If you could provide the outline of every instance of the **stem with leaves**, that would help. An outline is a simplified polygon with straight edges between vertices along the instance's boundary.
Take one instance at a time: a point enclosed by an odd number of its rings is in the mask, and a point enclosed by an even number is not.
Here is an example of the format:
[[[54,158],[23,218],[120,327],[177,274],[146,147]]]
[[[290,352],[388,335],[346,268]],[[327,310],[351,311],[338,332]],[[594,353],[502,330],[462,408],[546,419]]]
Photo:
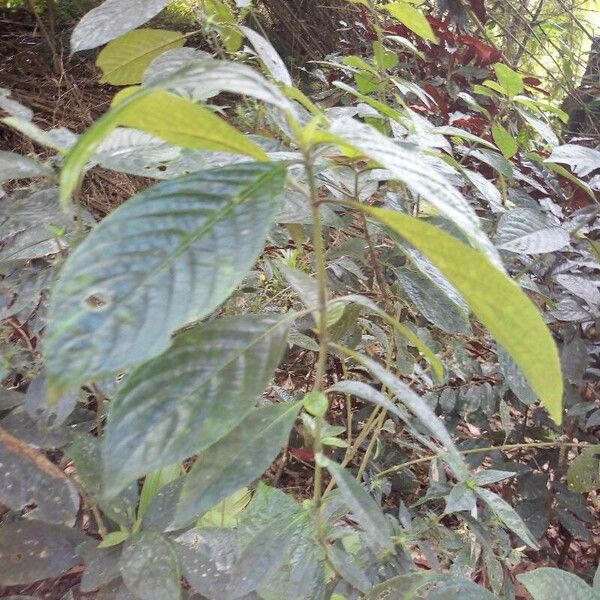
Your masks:
[[[322,230],[319,201],[314,169],[314,158],[310,151],[306,151],[304,161],[308,182],[308,188],[312,214],[313,243],[318,293],[318,326],[319,348],[313,391],[322,392],[326,368],[328,349],[327,324],[327,282],[325,249]],[[322,467],[317,459],[315,463],[314,486],[314,493],[313,500],[316,518],[317,536],[320,542],[324,544],[324,534],[321,516],[323,476]],[[323,416],[315,416],[315,431],[313,449],[315,457],[319,456],[323,449],[321,440],[323,420]]]

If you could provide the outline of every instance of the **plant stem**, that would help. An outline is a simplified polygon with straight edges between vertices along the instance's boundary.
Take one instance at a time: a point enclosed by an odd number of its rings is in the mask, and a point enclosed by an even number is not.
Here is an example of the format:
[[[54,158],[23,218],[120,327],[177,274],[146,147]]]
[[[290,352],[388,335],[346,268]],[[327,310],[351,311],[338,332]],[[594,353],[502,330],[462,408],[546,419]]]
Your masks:
[[[313,244],[318,292],[318,325],[319,351],[313,388],[314,391],[321,391],[326,370],[328,347],[327,324],[327,282],[325,248],[322,233],[322,227],[314,169],[313,157],[307,152],[305,156],[305,165],[308,181],[309,193],[312,215]],[[313,449],[315,456],[314,491],[313,500],[316,518],[317,537],[321,543],[325,543],[321,516],[323,475],[321,466],[318,459],[323,450],[321,438],[322,432],[323,417],[315,416],[315,431]]]
[[[577,448],[586,447],[590,444],[586,442],[533,442],[529,443],[506,444],[495,446],[491,446],[480,448],[473,448],[465,450],[459,450],[459,454],[466,455],[497,451],[502,451],[517,450],[531,448]],[[414,465],[425,463],[440,457],[440,453],[427,456],[408,461],[387,469],[378,473],[378,477],[384,476],[391,473],[394,473]]]

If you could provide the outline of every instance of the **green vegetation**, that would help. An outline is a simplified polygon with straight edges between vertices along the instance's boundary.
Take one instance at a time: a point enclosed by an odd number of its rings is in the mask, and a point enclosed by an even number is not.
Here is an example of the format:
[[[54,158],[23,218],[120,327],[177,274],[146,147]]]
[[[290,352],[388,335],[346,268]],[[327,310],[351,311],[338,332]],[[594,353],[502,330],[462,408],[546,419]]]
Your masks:
[[[97,66],[98,92],[110,91],[101,115],[76,131],[42,124],[18,88],[0,88],[1,127],[29,145],[0,151],[0,284],[1,290],[0,487],[0,594],[29,598],[33,583],[59,599],[97,592],[97,598],[184,599],[341,600],[399,598],[406,600],[600,600],[596,530],[599,507],[600,129],[600,46],[595,1],[565,8],[562,0],[489,6],[481,0],[439,4],[343,0],[328,7],[340,48],[311,62],[310,38],[324,7],[309,3],[292,39],[280,25],[282,6],[294,17],[293,2],[106,0],[83,14],[70,33],[70,52]],[[77,90],[52,11],[30,6],[50,56],[47,71]],[[101,220],[94,212],[89,182],[97,174],[138,188]]]

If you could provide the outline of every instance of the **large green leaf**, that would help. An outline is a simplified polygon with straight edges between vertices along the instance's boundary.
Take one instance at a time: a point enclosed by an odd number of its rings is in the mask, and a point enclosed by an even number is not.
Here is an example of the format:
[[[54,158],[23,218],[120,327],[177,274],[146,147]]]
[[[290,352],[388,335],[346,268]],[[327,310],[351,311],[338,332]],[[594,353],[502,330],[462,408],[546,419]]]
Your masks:
[[[387,11],[395,19],[419,36],[427,40],[437,43],[437,39],[429,23],[423,14],[417,9],[407,2],[401,1],[384,5],[383,9]]]
[[[161,355],[134,370],[111,404],[103,449],[104,474],[110,494],[118,492],[125,484],[160,467],[176,463],[210,446],[235,427],[254,406],[270,379],[283,353],[289,320],[283,320],[275,315],[248,315],[239,317],[219,319],[202,324],[175,337],[172,346]]]
[[[132,93],[128,91],[110,110],[92,124],[67,154],[60,177],[61,189],[61,203],[65,205],[77,187],[84,168],[102,141],[118,126],[127,126],[142,130],[174,144],[192,149],[213,150],[247,155],[264,161],[268,158],[262,149],[232,126],[209,110],[189,100],[163,90],[149,89],[142,89]]]
[[[299,402],[286,404],[271,405],[254,410],[232,431],[202,453],[186,478],[182,488],[174,519],[175,527],[183,527],[238,489],[245,486],[261,475],[269,466],[287,440],[289,434],[301,405]]]
[[[286,173],[284,166],[264,163],[247,163],[203,172],[194,175],[159,184],[133,198],[100,223],[68,259],[52,295],[46,346],[49,381],[56,391],[136,365],[162,352],[169,344],[171,333],[190,321],[206,317],[228,297],[261,252],[271,222],[277,212]]]
[[[75,565],[79,562],[76,551],[77,546],[85,540],[86,536],[78,530],[61,525],[34,520],[17,520],[0,527],[0,585],[19,585],[44,579],[57,577]]]
[[[438,228],[399,212],[360,205],[355,206],[376,218],[401,236],[430,259],[456,288],[467,302],[475,315],[489,330],[522,370],[532,388],[540,398],[557,424],[562,421],[562,403],[563,385],[560,362],[556,345],[538,310],[517,285],[495,267],[484,255],[469,247]]]
[[[179,600],[181,594],[179,561],[172,542],[159,534],[148,532],[143,532],[132,538],[124,549],[120,559],[120,568],[123,579],[128,589],[134,593],[136,597],[146,600]]]
[[[113,85],[123,85],[141,83],[145,71],[154,59],[167,50],[183,46],[186,38],[180,33],[175,31],[152,29],[136,29],[111,42],[99,53],[96,64],[102,71],[101,83],[109,83]]]
[[[592,588],[581,579],[575,575],[563,570],[543,567],[517,576],[519,582],[523,584],[535,600],[600,600],[600,592]]]
[[[71,36],[71,52],[94,48],[120,36],[131,30],[140,26],[157,14],[168,4],[170,0],[105,0],[102,4],[88,12],[78,23]]]

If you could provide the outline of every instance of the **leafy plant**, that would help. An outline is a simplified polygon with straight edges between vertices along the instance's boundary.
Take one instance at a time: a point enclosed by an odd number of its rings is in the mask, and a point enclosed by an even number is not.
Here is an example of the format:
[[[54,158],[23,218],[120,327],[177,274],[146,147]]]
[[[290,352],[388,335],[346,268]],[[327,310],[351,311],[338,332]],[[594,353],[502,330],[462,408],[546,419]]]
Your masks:
[[[352,74],[357,88],[338,81],[348,105],[328,108],[294,86],[284,62],[261,34],[237,23],[235,11],[223,2],[207,2],[203,17],[231,55],[248,39],[263,69],[193,51],[178,32],[140,28],[166,5],[165,1],[107,0],[82,18],[71,37],[73,51],[106,45],[97,58],[104,82],[123,86],[109,110],[81,135],[39,129],[26,108],[13,101],[5,122],[57,153],[46,161],[5,152],[0,158],[2,180],[37,179],[30,187],[13,192],[1,232],[0,265],[11,295],[3,314],[29,351],[6,360],[0,424],[1,502],[11,509],[0,530],[0,584],[15,585],[58,576],[83,560],[82,592],[99,590],[100,597],[182,599],[189,588],[207,598],[514,598],[505,565],[538,548],[546,528],[536,517],[555,518],[575,536],[584,535],[587,510],[577,491],[589,492],[600,485],[587,469],[599,466],[594,445],[572,463],[564,486],[564,452],[582,444],[557,441],[565,413],[574,429],[593,408],[575,395],[587,369],[588,344],[577,327],[597,318],[600,304],[593,274],[598,211],[593,207],[565,216],[545,192],[560,190],[559,175],[591,196],[597,150],[559,142],[548,125],[557,112],[526,92],[524,77],[480,47],[470,59],[479,65],[452,95],[470,113],[450,123],[435,123],[410,108],[415,98],[430,108],[444,99],[437,87],[410,85],[400,75],[399,44],[411,59],[421,61],[419,46],[462,35],[424,16],[410,3],[361,3],[371,15],[376,36],[372,58],[351,57],[329,64],[339,75]],[[162,180],[134,196],[98,224],[83,210],[80,188],[89,166],[94,165]],[[259,480],[282,452],[308,464],[313,498],[298,498]],[[268,114],[271,137],[244,132],[224,119],[221,93],[244,95],[250,111]],[[285,354],[301,349],[311,358],[307,377],[283,388],[275,374]],[[501,452],[547,450],[558,478],[506,458]],[[556,570],[540,569],[518,577],[537,600],[555,588]],[[253,310],[244,310],[244,293],[268,281],[279,289]],[[49,449],[75,467],[69,477],[44,454]],[[421,463],[430,467],[425,486],[407,468]],[[571,574],[581,598],[595,598],[595,591]],[[74,526],[81,510],[92,516],[84,534]],[[415,496],[410,506],[390,494],[394,487]],[[516,479],[512,505],[498,489]],[[489,590],[469,579],[482,566]],[[524,414],[520,435],[514,435],[511,414]],[[555,269],[555,256],[568,247],[570,260]],[[415,547],[429,563],[425,570],[413,559]],[[492,441],[462,435],[466,426]],[[305,447],[291,445],[295,433]]]

